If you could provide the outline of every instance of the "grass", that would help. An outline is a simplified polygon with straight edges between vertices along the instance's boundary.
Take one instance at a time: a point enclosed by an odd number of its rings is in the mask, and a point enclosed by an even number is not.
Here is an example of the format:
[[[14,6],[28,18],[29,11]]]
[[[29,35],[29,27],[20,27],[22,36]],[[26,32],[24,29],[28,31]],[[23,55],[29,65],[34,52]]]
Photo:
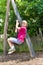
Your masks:
[[[3,52],[3,41],[4,40],[0,39],[0,52]]]
[[[15,45],[16,51],[17,52],[29,52],[28,46],[27,45],[25,41],[23,44],[19,46],[17,45]],[[37,44],[33,43],[33,48],[34,46],[35,51],[43,51],[43,43],[39,43]],[[3,52],[3,39],[0,39],[0,54],[4,53]],[[9,46],[8,47],[9,49]]]
[[[43,43],[41,43],[35,44],[34,42],[33,46],[36,52],[37,51],[43,51]]]

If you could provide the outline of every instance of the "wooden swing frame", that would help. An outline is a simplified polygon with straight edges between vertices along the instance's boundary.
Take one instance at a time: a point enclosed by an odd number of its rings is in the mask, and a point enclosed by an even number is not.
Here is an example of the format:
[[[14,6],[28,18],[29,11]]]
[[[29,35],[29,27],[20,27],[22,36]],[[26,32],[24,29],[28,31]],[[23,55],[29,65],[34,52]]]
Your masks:
[[[10,1],[14,10],[14,12],[16,16],[19,21],[23,21],[22,20],[18,11],[16,4],[14,0],[7,0],[7,4],[6,15],[4,28],[4,55],[6,55],[6,50],[7,46],[6,42],[7,44],[7,35],[8,23],[9,16],[10,8]],[[33,57],[35,57],[35,51],[34,51],[32,43],[29,36],[27,32],[26,33],[26,42],[28,46],[30,52],[30,56]],[[19,22],[20,24],[21,26],[21,22]]]

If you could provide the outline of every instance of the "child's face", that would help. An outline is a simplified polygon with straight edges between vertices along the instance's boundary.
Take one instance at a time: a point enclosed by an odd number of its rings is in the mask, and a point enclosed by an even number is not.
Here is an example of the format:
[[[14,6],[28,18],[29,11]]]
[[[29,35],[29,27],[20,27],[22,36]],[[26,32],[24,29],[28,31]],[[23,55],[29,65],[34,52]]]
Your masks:
[[[22,26],[25,27],[28,25],[24,22],[22,22]]]

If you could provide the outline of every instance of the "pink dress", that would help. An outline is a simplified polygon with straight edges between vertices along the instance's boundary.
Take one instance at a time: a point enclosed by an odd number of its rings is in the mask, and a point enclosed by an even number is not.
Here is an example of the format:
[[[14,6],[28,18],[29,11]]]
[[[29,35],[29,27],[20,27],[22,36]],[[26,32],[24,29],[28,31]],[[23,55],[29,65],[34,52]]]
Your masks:
[[[18,32],[18,37],[17,38],[22,42],[24,42],[24,40],[26,36],[26,31],[27,31],[26,27],[20,27],[19,31]]]

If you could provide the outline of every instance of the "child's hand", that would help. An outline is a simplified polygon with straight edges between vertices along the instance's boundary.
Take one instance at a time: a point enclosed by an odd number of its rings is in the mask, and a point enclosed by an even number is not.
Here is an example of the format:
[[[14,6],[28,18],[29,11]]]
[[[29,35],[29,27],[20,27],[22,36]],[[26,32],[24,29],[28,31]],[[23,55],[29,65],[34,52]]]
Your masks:
[[[17,32],[17,30],[19,27],[18,28],[19,23],[17,19],[16,21],[16,25],[15,32]]]
[[[15,29],[15,33],[17,33],[17,29]]]
[[[18,27],[19,23],[18,20],[16,20],[16,24]]]

